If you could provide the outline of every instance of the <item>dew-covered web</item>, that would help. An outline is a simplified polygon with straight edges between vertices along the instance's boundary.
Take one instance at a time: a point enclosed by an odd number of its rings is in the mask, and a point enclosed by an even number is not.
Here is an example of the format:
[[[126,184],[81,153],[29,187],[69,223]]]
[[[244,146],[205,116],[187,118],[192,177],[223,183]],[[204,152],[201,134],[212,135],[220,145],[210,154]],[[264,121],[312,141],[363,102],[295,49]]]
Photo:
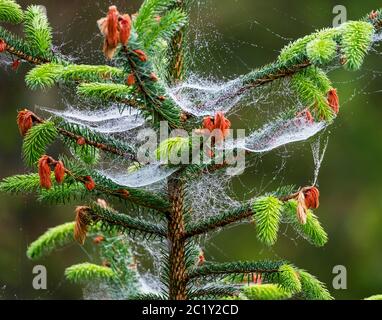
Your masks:
[[[245,74],[260,66],[253,61],[241,58],[240,51],[245,50],[264,50],[271,60],[276,57],[279,47],[269,48],[253,42],[232,36],[238,23],[219,31],[216,24],[219,19],[216,1],[195,1],[190,39],[191,43],[191,71],[183,82],[167,89],[167,94],[185,111],[202,121],[204,116],[214,115],[216,111],[223,111],[232,121],[233,127],[246,129],[246,138],[233,138],[226,141],[225,148],[239,148],[249,152],[245,173],[240,176],[231,176],[222,171],[207,173],[187,182],[187,204],[191,207],[190,216],[191,221],[198,221],[239,207],[243,201],[276,189],[287,184],[317,184],[330,134],[325,123],[321,122],[310,123],[298,115],[304,108],[291,89],[287,79],[238,95],[244,79],[239,74]],[[97,132],[121,139],[128,143],[138,146],[137,131],[149,126],[137,110],[130,108],[121,109],[118,105],[93,105],[71,94],[72,88],[62,87],[59,101],[56,106],[42,107],[43,111],[63,118],[69,122],[87,127]],[[165,191],[167,179],[179,169],[165,166],[156,162],[131,170],[132,164],[111,158],[101,159],[97,171],[121,186]],[[83,33],[90,35],[78,45],[75,40],[67,38],[71,32],[56,34],[63,44],[55,49],[69,57],[79,63],[103,64],[105,61],[100,49],[102,40],[95,25],[94,12],[88,13],[89,4],[85,4],[76,15],[67,30],[84,27]],[[160,274],[165,248],[158,242],[137,240],[129,236],[134,256],[139,260],[140,288],[145,293],[157,293],[161,292]],[[350,107],[352,100],[361,95],[367,101],[367,95],[380,94],[382,90],[370,90],[372,82],[382,77],[382,71],[367,66],[346,81],[335,80],[333,85],[346,92],[352,89],[352,94],[345,96],[341,102],[341,108]],[[306,181],[288,181],[283,174],[287,168],[294,165],[294,158],[304,150],[309,150],[311,144],[313,171],[306,173]],[[270,38],[275,38],[285,46],[291,39],[263,23],[260,17],[239,23],[248,27],[254,35],[263,32]],[[86,288],[86,298],[105,298],[111,287],[93,287]],[[213,246],[224,252],[216,241],[206,236],[200,246]],[[104,16],[105,2],[91,3],[99,12],[99,17]],[[382,56],[377,42],[373,49],[374,59],[380,60]],[[302,22],[283,13],[283,18],[291,19],[291,23]],[[126,8],[126,2],[121,2],[120,7],[131,12],[132,8]],[[382,38],[378,34],[374,41],[379,42]],[[336,74],[337,70],[333,68],[330,73]],[[286,226],[284,232],[290,237]],[[123,289],[116,287],[113,292]],[[231,67],[227,75],[227,66]]]

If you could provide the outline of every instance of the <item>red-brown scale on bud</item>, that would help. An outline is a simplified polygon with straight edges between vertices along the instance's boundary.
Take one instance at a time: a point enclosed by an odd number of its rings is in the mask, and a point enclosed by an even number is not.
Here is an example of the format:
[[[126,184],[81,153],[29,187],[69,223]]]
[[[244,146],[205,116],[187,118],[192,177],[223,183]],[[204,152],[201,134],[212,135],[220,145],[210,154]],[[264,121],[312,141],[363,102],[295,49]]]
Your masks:
[[[198,259],[198,266],[202,266],[205,262],[206,260],[204,254],[204,253],[202,250],[199,254]]]
[[[378,16],[378,12],[375,11],[375,10],[371,10],[373,11],[369,14],[369,19],[371,19],[372,20],[377,18]]]
[[[78,144],[76,145],[82,146],[86,144],[86,139],[84,137],[80,137],[81,138],[78,138],[76,143]]]
[[[318,188],[314,187],[314,186],[304,190],[305,202],[305,204],[308,209],[317,209],[319,206],[319,199],[320,193],[318,189]]]
[[[0,53],[5,52],[7,48],[7,45],[5,41],[1,39],[0,40]]]
[[[150,79],[155,82],[157,82],[159,80],[157,76],[153,71],[151,74],[150,72]]]
[[[299,118],[303,118],[307,123],[312,124],[314,123],[314,118],[310,111],[307,108],[297,114],[298,119]]]
[[[83,179],[85,180],[84,184],[87,190],[89,191],[93,191],[95,189],[96,185],[94,181],[90,176],[87,176]]]
[[[122,198],[127,199],[130,197],[130,194],[128,190],[124,189],[120,189],[117,191],[121,196]]]
[[[101,236],[97,236],[93,239],[93,243],[97,245],[101,244],[105,239],[104,236],[100,235]]]
[[[33,116],[34,114],[30,111],[26,109],[18,112],[17,120],[17,124],[21,135],[24,136],[26,135],[30,128],[32,128],[33,124]]]
[[[339,113],[339,98],[337,92],[338,91],[334,88],[333,88],[328,92],[327,99],[328,103],[332,110],[337,114]]]
[[[17,59],[13,61],[11,67],[13,71],[17,71],[21,63],[21,60]]]
[[[129,40],[131,32],[131,24],[132,24],[130,16],[128,14],[124,14],[120,19],[119,25],[120,29],[120,41],[122,45],[126,46]]]
[[[216,112],[214,119],[209,116],[204,118],[203,121],[203,128],[208,130],[208,131],[212,132],[216,130],[220,130],[221,136],[220,140],[222,140],[227,137],[229,133],[229,129],[231,128],[231,122],[225,117],[223,112],[220,111]]]
[[[112,47],[116,47],[118,44],[119,40],[118,21],[119,13],[116,6],[111,6],[110,5],[109,10],[107,17],[107,41],[108,45]]]
[[[51,162],[51,158],[49,156],[45,155],[39,159],[38,164],[38,171],[40,179],[40,185],[42,188],[49,189],[52,187],[51,174],[51,170],[50,166]]]
[[[147,57],[146,53],[142,50],[138,49],[137,50],[133,50],[133,51],[137,56],[140,61],[145,62],[148,60]]]
[[[57,161],[54,172],[56,181],[59,185],[60,184],[64,181],[66,170],[62,161]]]
[[[75,212],[76,214],[74,232],[74,239],[79,243],[82,245],[85,243],[86,238],[88,230],[88,227],[92,220],[89,214],[89,207],[80,206],[76,208]]]
[[[131,86],[135,84],[136,83],[136,79],[134,74],[132,73],[130,74],[129,74],[126,81],[127,85]]]

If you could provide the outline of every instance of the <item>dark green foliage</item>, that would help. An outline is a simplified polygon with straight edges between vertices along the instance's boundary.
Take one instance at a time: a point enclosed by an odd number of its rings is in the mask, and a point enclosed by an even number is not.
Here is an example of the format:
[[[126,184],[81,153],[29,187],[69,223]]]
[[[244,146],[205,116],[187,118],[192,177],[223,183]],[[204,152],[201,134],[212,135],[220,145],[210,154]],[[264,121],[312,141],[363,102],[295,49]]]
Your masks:
[[[150,223],[137,218],[132,218],[125,214],[118,213],[118,212],[110,208],[103,208],[96,204],[91,205],[92,213],[92,217],[95,221],[99,221],[107,227],[110,226],[118,230],[134,234],[135,235],[141,235],[148,238],[164,237],[166,236],[166,232],[163,226]]]
[[[281,261],[274,262],[270,261],[259,261],[257,262],[244,262],[220,263],[206,263],[205,265],[196,268],[189,273],[189,278],[191,279],[208,278],[206,279],[213,278],[222,279],[229,275],[234,276],[251,273],[255,273],[263,275],[266,278],[275,273],[279,273],[279,268],[285,264],[285,262]]]

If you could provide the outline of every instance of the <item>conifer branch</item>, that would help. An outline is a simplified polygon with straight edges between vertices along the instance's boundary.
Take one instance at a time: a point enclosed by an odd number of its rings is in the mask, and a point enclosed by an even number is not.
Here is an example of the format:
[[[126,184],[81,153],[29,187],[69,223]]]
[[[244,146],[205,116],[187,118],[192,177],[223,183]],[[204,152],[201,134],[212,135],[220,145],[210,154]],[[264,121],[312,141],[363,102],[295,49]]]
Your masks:
[[[208,107],[209,104],[218,105],[224,102],[241,96],[248,91],[281,79],[293,76],[317,63],[312,61],[311,61],[305,52],[304,51],[304,46],[301,51],[294,52],[294,56],[291,60],[279,59],[277,61],[249,73],[241,77],[242,86],[238,89],[236,91],[221,95],[216,99],[199,106],[201,108]],[[351,36],[356,37],[362,33],[356,24],[353,28],[354,23],[353,21],[349,23],[349,31],[344,33],[345,43],[337,43],[340,48],[342,45],[346,54],[347,49],[351,59],[355,52],[356,56],[360,57],[357,51],[359,49],[354,47],[359,44],[352,43]],[[378,33],[382,28],[382,14],[380,10],[376,11],[373,17],[368,16],[362,20],[372,25],[374,33]],[[302,41],[314,40],[316,35],[320,36],[320,30],[317,33],[298,40],[294,43],[299,44],[307,44]],[[354,68],[358,68],[363,60],[361,55],[361,58],[354,58],[358,60],[354,62]],[[333,35],[335,35],[336,30],[332,29],[327,30],[325,28],[321,33],[329,33],[333,30]],[[353,61],[355,60],[349,59],[344,65],[349,64],[349,60]],[[367,48],[368,44],[363,44],[364,48]],[[343,64],[340,60],[339,64]],[[320,63],[318,66],[321,67]],[[349,35],[347,39],[347,34]],[[293,44],[288,45],[292,46]]]
[[[166,237],[167,233],[164,227],[159,225],[148,222],[138,218],[133,218],[125,214],[122,214],[110,208],[103,208],[96,204],[92,204],[90,208],[89,212],[94,222],[100,222],[108,226],[112,226],[124,232],[140,233],[140,234],[151,237],[152,236],[162,238]]]
[[[115,139],[107,141],[103,137],[91,132],[89,129],[85,129],[81,130],[79,126],[75,125],[66,124],[62,121],[61,126],[56,125],[56,129],[58,133],[65,137],[70,139],[76,143],[81,141],[81,143],[95,148],[103,151],[109,153],[116,155],[129,160],[137,161],[134,149],[127,145],[120,143],[118,146],[118,142]],[[47,123],[47,121],[39,117],[35,114],[31,112],[31,116],[34,123],[41,124]],[[39,135],[39,139],[44,136]],[[39,154],[40,157],[43,153],[43,152]],[[97,137],[98,141],[95,140]]]
[[[249,218],[253,216],[253,210],[249,204],[231,211],[220,214],[189,225],[187,226],[186,231],[185,237],[189,238],[204,234],[226,226]]]
[[[280,268],[286,263],[283,261],[274,262],[268,261],[261,261],[259,262],[241,262],[219,263],[206,263],[205,265],[201,266],[189,271],[188,276],[188,280],[192,280],[200,278],[222,278],[231,275],[249,274],[254,273],[265,276],[274,274],[280,272]]]
[[[189,299],[196,299],[194,300],[201,299],[218,299],[224,297],[224,298],[229,297],[235,297],[239,296],[240,292],[240,288],[238,286],[219,284],[211,284],[213,285],[208,285],[204,287],[193,290],[191,290],[188,294]]]

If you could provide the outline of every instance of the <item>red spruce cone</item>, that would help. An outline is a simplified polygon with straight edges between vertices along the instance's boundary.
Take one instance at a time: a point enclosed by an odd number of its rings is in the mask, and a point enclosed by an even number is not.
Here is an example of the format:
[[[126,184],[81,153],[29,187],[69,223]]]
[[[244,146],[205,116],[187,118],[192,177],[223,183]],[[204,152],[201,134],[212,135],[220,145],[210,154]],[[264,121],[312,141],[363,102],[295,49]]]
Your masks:
[[[14,60],[11,67],[12,67],[12,70],[17,71],[21,63],[22,62],[18,59],[17,59],[15,60]]]
[[[58,161],[55,167],[55,170],[54,170],[56,182],[60,184],[64,181],[65,173],[65,169],[64,165],[62,161]]]
[[[84,244],[87,234],[88,230],[88,226],[91,222],[91,218],[89,215],[89,208],[87,207],[81,206],[76,208],[75,212],[76,214],[74,232],[74,239],[79,243],[82,245]]]
[[[17,124],[19,128],[20,134],[23,136],[25,136],[29,130],[33,125],[33,113],[30,111],[26,109],[24,110],[19,112],[17,118]]]
[[[88,191],[92,191],[94,190],[96,185],[94,181],[90,176],[87,176],[85,177],[86,181],[84,184]]]
[[[153,71],[150,75],[150,79],[155,82],[157,82],[159,80],[157,76]]]
[[[209,130],[207,131],[212,132],[215,130],[220,130],[221,134],[221,137],[217,140],[222,140],[227,137],[229,133],[229,129],[231,128],[231,122],[225,117],[223,112],[220,111],[216,113],[214,118],[213,119],[209,116],[204,118],[203,123],[203,128]]]
[[[134,74],[132,73],[128,75],[127,79],[126,83],[127,81],[127,85],[131,86],[135,84],[136,83],[136,79]]]
[[[82,137],[78,139],[77,142],[78,145],[82,146],[86,144],[86,142],[85,138]]]
[[[40,179],[40,184],[42,188],[49,189],[52,187],[51,174],[51,170],[50,166],[51,158],[48,156],[44,155],[39,159],[38,166],[38,171]]]
[[[129,40],[131,32],[131,19],[129,15],[127,14],[125,14],[121,19],[119,25],[120,23],[120,41],[122,45],[126,46]]]
[[[6,50],[7,46],[6,42],[1,39],[0,40],[0,53],[4,52]]]
[[[317,209],[319,206],[319,196],[320,194],[318,188],[314,187],[312,187],[304,191],[305,200],[305,204],[308,209]]]
[[[333,88],[328,93],[328,95],[327,100],[329,105],[333,111],[337,114],[339,113],[339,98],[337,94],[337,90]]]
[[[144,51],[143,51],[139,49],[135,50],[132,51],[139,57],[137,58],[143,62],[146,62],[147,60],[147,56]]]
[[[106,239],[102,236],[98,236],[93,239],[93,243],[98,245],[104,241]]]

